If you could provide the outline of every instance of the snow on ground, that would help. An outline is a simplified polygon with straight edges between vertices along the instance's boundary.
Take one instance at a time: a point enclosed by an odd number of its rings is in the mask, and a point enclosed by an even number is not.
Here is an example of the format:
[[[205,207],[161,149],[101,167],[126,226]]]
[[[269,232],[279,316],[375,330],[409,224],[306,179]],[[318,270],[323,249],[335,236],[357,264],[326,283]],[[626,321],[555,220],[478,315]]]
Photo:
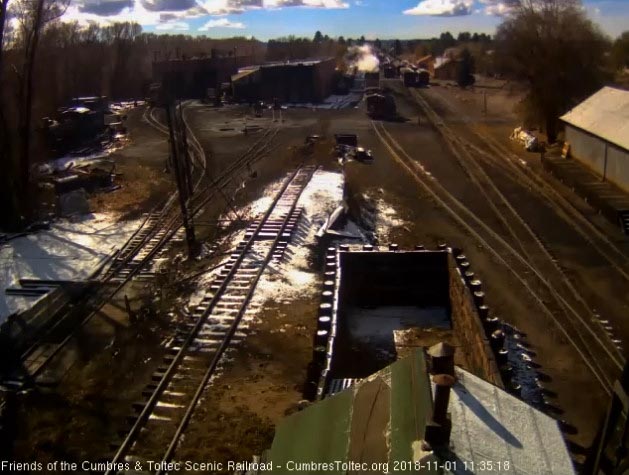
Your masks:
[[[319,273],[312,269],[311,263],[312,257],[318,242],[316,234],[328,217],[343,201],[344,178],[342,174],[318,170],[313,176],[310,182],[304,190],[298,202],[298,207],[303,207],[302,215],[297,229],[288,248],[287,254],[279,269],[268,271],[263,274],[253,299],[261,304],[270,301],[281,303],[289,303],[293,300],[316,295],[318,288]]]
[[[343,204],[344,186],[344,178],[342,173],[318,170],[304,190],[298,202],[298,207],[302,207],[303,212],[281,264],[270,263],[259,281],[243,323],[247,326],[265,305],[272,302],[286,304],[298,299],[316,296],[319,290],[319,271],[313,270],[312,261],[318,243],[317,232],[336,208]],[[374,231],[381,242],[386,242],[391,229],[405,225],[405,221],[400,218],[394,208],[381,196],[365,196],[366,200],[373,205],[367,213],[367,223]],[[289,175],[268,185],[260,198],[237,210],[238,215],[248,222],[262,216]],[[198,290],[191,299],[190,305],[200,302],[218,271],[218,269],[203,276],[197,283]],[[366,242],[367,232],[349,220],[342,231],[361,237],[358,241],[353,239],[346,242]],[[244,237],[244,230],[227,236],[223,241],[228,249],[235,249],[237,245]],[[228,257],[224,257],[223,263],[227,261]]]
[[[302,215],[287,251],[281,264],[270,264],[259,281],[247,313],[243,321],[245,328],[266,302],[288,303],[298,298],[315,295],[318,291],[318,272],[313,270],[310,261],[317,243],[316,233],[329,216],[343,201],[343,174],[318,170],[299,198],[298,206],[303,207]],[[262,196],[248,205],[238,210],[238,214],[248,221],[262,216],[285,181],[286,177],[267,186]],[[207,291],[208,285],[217,275],[217,270],[203,276],[198,282],[198,291],[193,295],[190,304],[198,302]],[[244,230],[226,237],[227,247],[233,250],[244,236]]]
[[[272,303],[288,303],[302,298],[315,297],[318,292],[318,272],[312,269],[310,261],[317,245],[316,233],[332,212],[342,203],[343,197],[344,178],[342,174],[317,170],[303,192],[297,204],[303,208],[302,214],[283,259],[280,264],[271,263],[264,271],[256,287],[254,294],[240,323],[237,334],[244,336],[255,332],[251,327],[266,306]],[[245,220],[252,220],[262,215],[266,211],[287,177],[266,186],[263,196],[237,211]],[[218,269],[207,273],[197,281],[197,290],[190,299],[189,306],[197,305],[208,292],[208,287],[218,274]],[[228,348],[219,365],[213,379],[220,377],[224,367],[232,361],[232,355],[238,345],[233,344]],[[234,249],[244,237],[244,231],[239,231],[224,238],[223,242],[227,244],[227,248]],[[287,328],[283,327],[277,330],[285,333]],[[226,262],[229,257],[225,257],[222,262]]]
[[[376,202],[378,213],[376,214],[375,227],[375,232],[378,237],[388,237],[391,229],[404,226],[405,221],[399,217],[396,210],[383,199],[379,198]]]
[[[362,98],[362,92],[360,93],[352,93],[345,95],[332,95],[327,98],[321,103],[292,103],[286,104],[286,107],[291,108],[300,108],[323,109],[342,109],[355,106]]]
[[[383,196],[375,196],[371,193],[363,193],[363,199],[366,204],[361,213],[361,217],[368,231],[372,231],[378,243],[386,243],[390,241],[391,231],[396,228],[404,227],[406,223],[399,215],[393,206],[387,202]]]
[[[503,324],[503,328],[506,337],[505,342],[505,346],[508,351],[508,361],[513,369],[513,381],[521,386],[521,398],[526,402],[536,407],[540,407],[544,401],[536,370],[534,367],[534,363],[526,348],[521,341],[522,338],[520,332],[515,328],[507,324]]]
[[[47,280],[83,281],[89,278],[106,258],[123,245],[140,224],[140,220],[118,222],[116,216],[109,214],[93,214],[85,216],[80,222],[61,220],[52,224],[50,229],[14,239],[0,246],[0,324],[11,314],[28,309],[37,302],[40,298],[30,298],[7,296],[4,290],[9,287],[19,287],[19,279],[25,278]]]

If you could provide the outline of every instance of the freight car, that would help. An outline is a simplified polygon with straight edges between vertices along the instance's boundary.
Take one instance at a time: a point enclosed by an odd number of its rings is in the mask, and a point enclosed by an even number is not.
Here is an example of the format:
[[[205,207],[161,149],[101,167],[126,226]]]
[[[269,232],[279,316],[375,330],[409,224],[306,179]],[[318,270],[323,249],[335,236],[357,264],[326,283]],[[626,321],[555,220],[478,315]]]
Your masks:
[[[409,68],[405,68],[402,72],[403,79],[405,87],[425,87],[429,85],[430,80],[430,76],[428,71],[423,69],[417,70]]]
[[[430,75],[428,71],[424,69],[419,69],[417,72],[417,87],[426,87],[429,85],[430,81]]]
[[[378,72],[369,72],[365,73],[365,88],[375,87],[379,87],[380,85],[380,73]]]
[[[392,96],[388,94],[375,93],[366,97],[367,108],[367,112],[370,117],[376,119],[394,119],[397,115],[396,105]]]
[[[416,87],[417,82],[418,80],[418,76],[417,72],[410,68],[403,68],[401,71],[402,79],[403,77],[403,82],[406,87]]]
[[[384,77],[389,79],[391,78],[395,78],[398,76],[398,72],[396,67],[392,64],[388,64],[384,66]]]

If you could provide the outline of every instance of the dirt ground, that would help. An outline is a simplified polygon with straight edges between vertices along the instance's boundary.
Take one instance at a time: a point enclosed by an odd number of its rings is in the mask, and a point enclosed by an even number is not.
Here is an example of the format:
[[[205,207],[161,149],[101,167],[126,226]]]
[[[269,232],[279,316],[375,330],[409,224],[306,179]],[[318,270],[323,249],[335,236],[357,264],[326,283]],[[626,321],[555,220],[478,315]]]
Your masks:
[[[142,213],[149,211],[154,206],[161,202],[166,195],[174,190],[174,180],[169,174],[164,173],[166,160],[168,156],[168,144],[166,135],[149,126],[144,119],[145,106],[141,106],[128,111],[126,125],[129,132],[129,145],[115,152],[108,158],[115,163],[116,183],[122,188],[109,193],[97,193],[91,196],[90,202],[92,209],[101,212],[112,212],[120,214],[122,220],[137,218]]]
[[[552,415],[577,427],[569,437],[578,447],[589,447],[607,401],[575,350],[545,317],[529,295],[495,259],[419,188],[414,180],[393,160],[377,138],[362,106],[356,109],[334,111],[288,110],[271,156],[260,161],[243,178],[247,185],[231,195],[215,199],[197,221],[199,236],[213,240],[220,234],[214,220],[230,206],[240,206],[258,198],[265,187],[304,159],[299,148],[308,134],[319,134],[329,138],[340,132],[358,133],[361,144],[374,152],[373,166],[350,162],[345,167],[345,194],[353,221],[369,227],[366,211],[383,212],[374,202],[381,200],[396,211],[396,219],[385,234],[373,229],[375,242],[397,242],[404,249],[420,243],[432,248],[442,241],[463,249],[474,270],[483,282],[486,299],[494,314],[523,332],[543,376],[543,384],[555,410]],[[20,413],[21,423],[15,454],[22,460],[105,458],[112,453],[106,446],[125,425],[125,419],[161,359],[164,341],[181,318],[170,313],[185,300],[174,298],[161,302],[159,310],[135,326],[129,325],[122,304],[108,308],[91,333],[89,349],[80,360],[75,358],[54,386],[25,397]],[[311,353],[318,298],[295,296],[289,304],[268,302],[253,325],[249,337],[235,349],[201,401],[175,458],[181,460],[210,461],[248,461],[271,445],[274,425],[287,413],[294,411],[300,399]],[[629,328],[622,319],[627,309],[627,288],[592,250],[572,233],[544,203],[497,173],[495,179],[505,183],[505,191],[569,273],[573,283],[583,289],[584,298],[611,319],[619,335],[629,337]],[[438,133],[424,122],[418,126],[419,109],[402,87],[393,90],[402,121],[384,125],[414,159],[422,163],[447,189],[498,230],[502,224],[486,211],[486,204],[443,143]],[[164,137],[135,117],[129,117],[132,145],[119,153],[119,167],[126,192],[98,197],[96,203],[130,215],[145,210],[171,186],[159,170],[166,151]],[[209,175],[216,177],[253,143],[261,132],[241,133],[243,125],[269,125],[269,118],[244,120],[245,109],[233,105],[219,110],[195,104],[188,109],[188,121],[209,157]],[[437,86],[426,93],[431,104],[462,134],[471,126],[479,127],[510,147],[507,134],[517,125],[517,117],[508,110],[518,94],[490,97],[487,117],[478,109],[480,93]],[[561,190],[623,247],[627,243],[589,211],[569,190]],[[330,157],[330,142],[324,142],[315,152],[315,160],[329,168],[337,167]],[[214,262],[210,260],[181,265],[183,274],[190,274]],[[134,308],[146,306],[143,297],[148,291],[139,291]],[[232,222],[229,229],[239,229],[247,223]],[[536,158],[528,155],[523,158],[535,165]]]
[[[456,223],[431,201],[390,157],[374,135],[362,109],[341,111],[290,111],[294,118],[304,115],[316,116],[316,123],[305,125],[302,134],[317,133],[331,135],[338,132],[357,132],[363,145],[372,149],[377,160],[369,167],[352,161],[345,166],[346,195],[352,217],[361,224],[367,202],[378,196],[395,209],[401,221],[387,236],[375,236],[381,242],[395,242],[406,248],[421,243],[429,247],[445,242],[463,249],[484,284],[488,302],[494,314],[521,331],[539,369],[545,393],[558,396],[549,400],[548,407],[554,417],[564,419],[578,430],[568,436],[574,443],[575,455],[590,444],[607,401],[574,349],[553,325],[543,317],[533,300],[481,246],[459,229]],[[256,418],[252,428],[276,423],[286,411],[291,411],[300,397],[299,386],[304,380],[311,340],[303,335],[314,323],[303,318],[309,307],[313,317],[318,301],[302,302],[298,299],[285,311],[272,307],[266,309],[256,331],[235,354],[234,360],[216,382],[216,387],[201,404],[177,457],[182,460],[204,454],[224,460],[237,456],[237,460],[247,460],[255,450],[237,444],[238,434],[255,413],[263,422]],[[500,222],[492,222],[489,214],[483,215],[483,203],[434,130],[427,126],[417,127],[418,109],[401,89],[396,95],[396,103],[406,122],[386,124],[388,128],[416,159],[429,165],[432,172],[456,195],[469,204],[492,225],[499,227]],[[502,130],[511,130],[517,122],[515,114],[500,117],[482,124],[495,132],[506,143]],[[232,415],[236,430],[232,433],[220,424],[220,440],[229,445],[229,450],[217,442],[217,433],[206,428],[216,426],[230,408],[240,408]],[[295,339],[278,339],[273,336],[282,322],[293,322]],[[582,267],[584,282],[601,269]],[[609,291],[613,292],[614,276],[608,276]],[[509,100],[503,98],[503,111],[509,108]],[[586,252],[584,243],[569,243],[582,246],[577,252]],[[456,101],[461,95],[456,90],[450,99]],[[257,350],[263,341],[265,351],[260,355]],[[306,346],[298,351],[295,347],[296,342]],[[592,408],[585,415],[583,406]],[[547,232],[553,230],[546,221]],[[291,372],[286,371],[289,360]]]
[[[152,372],[160,362],[162,338],[177,322],[160,318],[166,314],[152,311],[151,318],[142,318],[134,325],[130,324],[124,301],[124,294],[129,297],[132,309],[136,310],[152,308],[153,289],[145,283],[130,283],[112,302],[104,306],[71,342],[52,368],[43,375],[43,385],[23,396],[17,409],[17,425],[13,440],[13,457],[18,460],[35,460],[42,461],[63,460],[70,461],[97,460],[109,454],[108,442],[116,439],[133,402],[138,399]],[[122,188],[108,193],[95,193],[89,198],[92,211],[117,214],[120,220],[135,219],[163,201],[166,195],[174,189],[171,178],[163,172],[167,151],[167,143],[164,135],[148,125],[143,119],[144,106],[128,111],[129,144],[108,157],[116,164],[117,182]]]
[[[119,434],[129,428],[127,418],[133,414],[132,404],[142,400],[142,392],[150,381],[152,373],[162,365],[166,342],[184,318],[179,311],[191,294],[180,281],[206,268],[212,268],[218,261],[211,258],[167,266],[167,282],[141,282],[126,286],[115,301],[105,306],[44,376],[44,386],[23,396],[18,406],[12,458],[19,460],[54,461],[108,460],[113,454],[115,444],[121,442]],[[172,186],[163,171],[166,148],[164,136],[143,121],[139,112],[128,119],[132,144],[116,154],[117,171],[123,173],[121,190],[105,195],[96,195],[93,203],[102,209],[121,212],[124,219],[147,211],[163,200]],[[265,409],[280,408],[277,413],[265,414],[264,408],[246,409],[247,399],[236,408],[230,406],[225,398],[213,426],[228,439],[233,434],[234,449],[221,448],[229,459],[244,450],[246,454],[258,453],[272,441],[273,425],[283,414],[283,408],[301,399],[302,370],[308,362],[310,336],[314,327],[313,316],[303,312],[303,341],[295,340],[295,350],[299,355],[288,368],[279,369],[275,383],[291,390],[278,398],[272,394]],[[196,220],[198,238],[211,242],[225,233],[243,229],[249,222],[236,220],[219,230],[215,220],[232,207],[239,208],[257,199],[268,184],[282,177],[304,159],[301,150],[306,135],[287,120],[274,143],[272,154],[256,163],[236,180],[239,189],[212,200]],[[219,130],[215,136],[198,134],[209,156],[208,163],[212,176],[217,177],[241,154],[258,140],[260,133],[222,135]],[[258,370],[267,364],[272,368],[273,362],[259,363],[280,356],[275,348],[283,335],[277,335],[265,342],[266,335],[255,335],[246,345],[251,360],[243,366],[241,376],[246,379],[247,370],[253,365]],[[242,114],[241,110],[217,110],[200,107],[198,111],[190,110],[188,118],[192,127],[203,130],[208,115],[219,117]],[[145,315],[136,322],[130,322],[124,304],[124,294],[129,296],[132,310]],[[264,324],[270,329],[276,325],[289,325],[292,305],[283,318]],[[318,154],[324,167],[332,166],[327,144],[324,152]],[[170,253],[171,257],[180,255],[184,249],[179,244]],[[233,422],[244,414],[240,428]],[[211,393],[212,398],[222,394],[218,391]],[[283,377],[292,380],[288,386]],[[162,291],[170,283],[170,291]]]
[[[447,228],[437,223],[425,224],[426,229],[439,230],[447,241],[462,247],[485,286],[489,305],[501,318],[526,333],[537,354],[535,360],[548,377],[543,384],[546,389],[559,396],[550,403],[560,409],[554,414],[576,426],[579,431],[570,438],[582,446],[589,446],[608,400],[574,349],[566,342],[552,322],[548,322],[520,290],[477,244],[459,233],[448,236]],[[614,323],[614,333],[624,340],[629,330],[623,320],[627,310],[627,282],[622,279],[603,257],[596,252],[561,219],[554,208],[512,178],[491,169],[489,174],[545,245],[590,306]],[[489,115],[483,114],[478,91],[461,91],[453,88],[435,87],[423,92],[428,100],[454,130],[474,141],[468,127],[479,127],[519,155],[542,174],[538,155],[525,152],[507,139],[510,133],[519,123],[515,115],[505,113],[510,103],[504,95],[495,98],[489,94]],[[416,120],[403,124],[387,124],[387,128],[412,156],[421,163],[444,185],[480,217],[487,217],[487,205],[456,163],[447,153],[434,151],[435,145],[426,140],[419,144],[420,137],[428,137],[432,131],[429,126],[417,126]],[[546,179],[608,234],[611,240],[627,253],[627,242],[618,230],[603,221],[577,197],[546,174]],[[399,96],[398,106],[410,118],[420,115],[415,105]],[[491,108],[497,102],[502,103],[500,108]],[[516,94],[511,102],[514,106],[518,98]],[[592,408],[586,413],[582,412],[583,407]],[[500,224],[489,222],[498,230]],[[416,206],[413,215],[417,216],[418,206]]]

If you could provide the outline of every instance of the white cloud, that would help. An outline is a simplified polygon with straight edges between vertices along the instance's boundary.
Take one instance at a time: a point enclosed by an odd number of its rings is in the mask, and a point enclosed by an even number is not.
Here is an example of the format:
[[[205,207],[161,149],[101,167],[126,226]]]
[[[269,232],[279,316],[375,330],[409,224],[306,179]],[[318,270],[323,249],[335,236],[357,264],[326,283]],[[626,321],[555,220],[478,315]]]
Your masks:
[[[349,8],[349,4],[340,0],[263,0],[263,7],[275,9],[285,7],[303,7],[316,8],[339,9]]]
[[[402,12],[407,15],[451,16],[463,16],[473,14],[477,14],[483,12],[488,15],[504,16],[510,13],[520,4],[520,0],[478,0],[483,7],[482,10],[478,8],[474,9],[474,0],[421,0],[416,7]]]
[[[170,22],[179,21],[206,16],[221,17],[232,14],[240,14],[250,10],[263,9],[274,9],[288,7],[301,7],[330,9],[349,8],[349,4],[341,0],[73,0],[63,17],[63,21],[76,21],[83,25],[87,25],[91,22],[101,24],[110,24],[117,21],[125,21],[136,22],[143,26],[163,25]],[[225,25],[215,25],[230,28],[245,28],[241,22],[230,22]],[[168,29],[162,26],[161,30]]]
[[[422,0],[416,7],[404,11],[404,15],[418,15],[441,16],[462,16],[471,14],[474,1],[472,0]]]
[[[240,22],[233,22],[226,18],[219,18],[217,19],[213,19],[209,21],[202,26],[197,30],[202,31],[207,31],[212,28],[227,28],[244,29],[245,27],[244,23]]]
[[[72,4],[68,7],[63,17],[63,21],[75,21],[82,25],[87,25],[90,23],[95,23],[103,25],[107,25],[116,22],[135,22],[143,26],[160,24],[159,13],[146,10],[138,1],[133,7],[126,7],[114,15],[101,15],[94,13],[82,11],[78,5]]]
[[[485,5],[484,12],[488,15],[503,16],[508,14],[512,12],[519,4],[521,0],[480,0],[481,3]]]
[[[155,28],[156,30],[175,31],[188,31],[190,27],[188,23],[184,22],[168,22],[159,24]]]

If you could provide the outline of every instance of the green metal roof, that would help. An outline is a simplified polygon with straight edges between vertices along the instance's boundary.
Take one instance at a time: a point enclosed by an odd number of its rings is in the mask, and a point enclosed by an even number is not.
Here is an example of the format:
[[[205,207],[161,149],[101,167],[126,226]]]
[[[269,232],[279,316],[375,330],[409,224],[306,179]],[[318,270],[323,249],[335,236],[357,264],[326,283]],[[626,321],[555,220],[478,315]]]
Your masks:
[[[491,473],[524,473],[574,475],[574,469],[561,432],[556,421],[503,390],[459,368],[454,368],[457,379],[450,395],[449,411],[452,422],[452,432],[449,447],[440,449],[433,454],[420,450],[426,424],[432,417],[432,386],[428,375],[423,351],[417,348],[412,354],[349,388],[284,419],[277,427],[274,442],[265,457],[275,473],[324,474],[384,473],[384,470],[363,468],[386,464],[389,472],[458,474]],[[414,471],[413,461],[422,460],[422,468]],[[359,469],[347,467],[352,463],[367,464]],[[437,473],[436,467],[440,464],[443,470]]]
[[[400,360],[348,389],[321,401],[287,418],[276,427],[276,434],[266,461],[272,461],[275,473],[285,473],[301,467],[300,474],[330,473],[343,474],[350,472],[341,465],[335,466],[335,462],[353,462],[375,467],[379,464],[388,463],[391,468],[394,461],[408,461],[413,459],[413,442],[423,439],[426,421],[431,415],[431,388],[423,352],[418,350],[408,357]],[[302,463],[332,464],[331,469],[303,469]]]

